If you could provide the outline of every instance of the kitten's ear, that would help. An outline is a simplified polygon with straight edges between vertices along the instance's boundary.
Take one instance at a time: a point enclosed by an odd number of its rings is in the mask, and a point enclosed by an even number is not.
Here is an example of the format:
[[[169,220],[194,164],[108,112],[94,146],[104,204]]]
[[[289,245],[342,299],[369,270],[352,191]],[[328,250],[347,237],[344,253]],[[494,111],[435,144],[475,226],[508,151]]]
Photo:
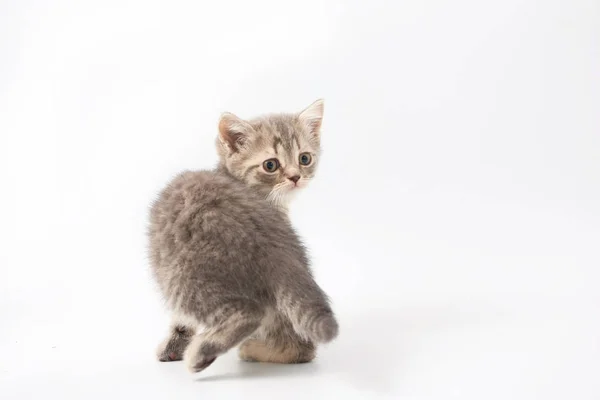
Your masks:
[[[242,147],[243,147],[248,138],[254,131],[250,124],[235,115],[231,113],[225,113],[221,115],[219,123],[219,137],[221,142],[227,145],[228,148],[233,152],[237,152]]]
[[[311,134],[318,138],[320,137],[320,130],[323,116],[324,108],[324,102],[321,98],[313,103],[299,114],[299,119],[307,128]]]

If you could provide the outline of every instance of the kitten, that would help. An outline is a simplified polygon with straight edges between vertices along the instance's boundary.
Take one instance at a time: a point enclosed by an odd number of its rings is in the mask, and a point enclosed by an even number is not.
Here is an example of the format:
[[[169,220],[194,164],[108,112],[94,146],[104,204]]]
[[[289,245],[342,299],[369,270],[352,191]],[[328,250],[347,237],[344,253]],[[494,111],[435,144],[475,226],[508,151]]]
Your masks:
[[[211,171],[185,172],[176,177],[161,193],[151,209],[149,234],[151,266],[160,289],[172,314],[170,333],[158,349],[159,361],[172,361],[184,359],[192,372],[198,372],[209,366],[218,356],[240,344],[239,355],[243,360],[282,363],[310,362],[315,356],[316,344],[329,342],[337,336],[338,326],[326,295],[314,281],[305,249],[290,223],[286,213],[288,201],[295,192],[306,185],[315,174],[320,151],[320,130],[323,113],[323,102],[319,100],[298,114],[276,114],[245,121],[232,114],[225,114],[220,118],[217,145],[220,160],[217,168]]]

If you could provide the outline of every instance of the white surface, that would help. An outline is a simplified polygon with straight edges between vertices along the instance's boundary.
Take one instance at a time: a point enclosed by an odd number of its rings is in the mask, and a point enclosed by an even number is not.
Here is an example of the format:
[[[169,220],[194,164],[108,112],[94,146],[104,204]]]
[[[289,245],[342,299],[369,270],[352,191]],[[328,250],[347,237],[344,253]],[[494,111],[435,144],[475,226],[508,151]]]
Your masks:
[[[488,1],[316,2],[154,2],[140,1],[4,1],[0,6],[0,355],[0,392],[3,399],[219,398],[292,398],[527,399],[600,399],[600,294],[600,7],[598,1]],[[216,159],[213,143],[219,113],[228,110],[246,118],[267,111],[297,111],[319,97],[326,98],[323,161],[318,180],[296,201],[292,217],[310,248],[319,281],[332,297],[341,323],[341,336],[312,365],[269,366],[240,363],[232,351],[196,377],[188,373],[182,363],[159,364],[153,352],[168,324],[147,269],[144,232],[147,208],[157,190],[181,169],[211,167]]]

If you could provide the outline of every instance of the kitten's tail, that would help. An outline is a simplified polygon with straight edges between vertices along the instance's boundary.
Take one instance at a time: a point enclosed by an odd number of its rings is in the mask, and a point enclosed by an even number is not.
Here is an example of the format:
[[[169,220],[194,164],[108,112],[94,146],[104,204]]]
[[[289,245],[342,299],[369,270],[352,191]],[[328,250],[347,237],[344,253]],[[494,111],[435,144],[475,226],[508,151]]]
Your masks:
[[[338,325],[326,295],[311,278],[304,282],[296,281],[278,295],[278,309],[282,312],[289,318],[293,325],[294,329],[299,335],[316,343],[326,343],[331,341],[337,337],[338,333]]]

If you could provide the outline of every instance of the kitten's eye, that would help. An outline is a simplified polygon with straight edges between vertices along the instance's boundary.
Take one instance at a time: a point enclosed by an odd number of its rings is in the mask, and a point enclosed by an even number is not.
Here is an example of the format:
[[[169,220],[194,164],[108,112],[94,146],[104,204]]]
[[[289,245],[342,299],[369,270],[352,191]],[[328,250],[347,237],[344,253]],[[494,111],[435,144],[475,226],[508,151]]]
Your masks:
[[[279,167],[280,165],[278,160],[276,159],[268,159],[270,160],[266,160],[263,164],[263,167],[267,172],[272,173],[276,171]]]
[[[300,164],[306,166],[310,164],[312,160],[312,158],[310,154],[308,153],[302,153],[301,155],[300,153],[299,160]]]

